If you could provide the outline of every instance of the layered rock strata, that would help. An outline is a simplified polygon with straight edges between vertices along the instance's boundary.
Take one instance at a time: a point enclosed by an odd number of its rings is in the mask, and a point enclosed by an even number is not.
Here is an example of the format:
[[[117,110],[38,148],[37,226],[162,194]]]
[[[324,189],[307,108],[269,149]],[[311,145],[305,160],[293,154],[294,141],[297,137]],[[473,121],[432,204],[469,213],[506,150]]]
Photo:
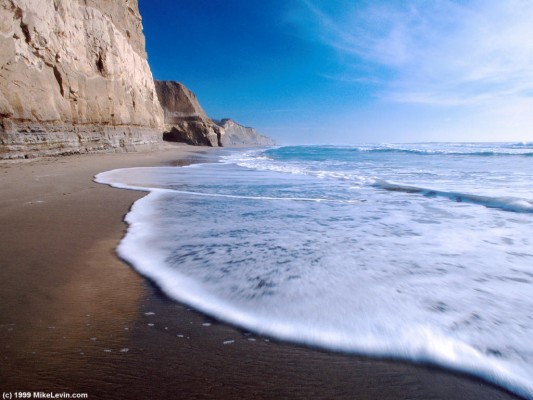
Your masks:
[[[271,138],[260,134],[253,128],[243,126],[230,119],[223,119],[219,121],[213,121],[224,130],[220,142],[223,147],[237,147],[260,146],[268,146],[276,144]]]
[[[155,85],[159,100],[164,112],[164,117],[165,127],[163,136],[164,140],[180,142],[184,142],[193,145],[204,145],[216,147],[221,145],[220,140],[223,132],[221,128],[210,120],[199,103],[194,93],[188,89],[181,83],[173,81],[155,81]]]
[[[137,0],[0,0],[0,158],[17,158],[33,156],[104,151],[134,150],[144,147],[154,147],[161,142],[161,129],[163,125],[163,112],[159,104],[147,58]]]

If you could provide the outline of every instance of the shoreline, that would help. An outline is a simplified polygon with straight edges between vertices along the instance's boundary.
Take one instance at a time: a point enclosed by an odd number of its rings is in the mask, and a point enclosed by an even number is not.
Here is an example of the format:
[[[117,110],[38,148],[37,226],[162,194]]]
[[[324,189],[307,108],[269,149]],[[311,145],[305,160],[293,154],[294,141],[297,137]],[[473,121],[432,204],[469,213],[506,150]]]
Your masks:
[[[504,390],[475,378],[429,366],[329,352],[268,339],[216,321],[168,298],[116,256],[115,249],[127,229],[122,219],[135,200],[145,196],[145,192],[117,189],[93,182],[92,176],[110,169],[142,166],[185,165],[210,149],[179,145],[160,152],[97,154],[0,163],[0,183],[2,187],[0,214],[0,253],[3,257],[0,272],[0,338],[2,343],[0,380],[2,391],[40,391],[88,393],[89,398],[130,399],[177,397],[212,398],[280,398],[437,399],[457,398],[474,399],[519,399]]]

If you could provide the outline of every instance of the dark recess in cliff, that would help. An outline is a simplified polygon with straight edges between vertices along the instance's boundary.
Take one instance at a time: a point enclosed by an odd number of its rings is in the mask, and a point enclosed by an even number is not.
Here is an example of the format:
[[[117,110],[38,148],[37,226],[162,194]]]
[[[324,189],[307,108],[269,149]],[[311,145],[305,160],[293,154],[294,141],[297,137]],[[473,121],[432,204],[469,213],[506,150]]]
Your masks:
[[[221,146],[220,140],[222,133],[222,129],[210,120],[200,105],[195,95],[181,83],[173,81],[157,81],[156,79],[155,84],[156,90],[159,100],[164,112],[164,119],[165,127],[163,135],[163,139],[169,141],[182,142],[194,145]]]
[[[267,137],[259,134],[255,129],[243,126],[230,119],[212,120],[208,117],[196,98],[195,94],[179,82],[169,81],[155,81],[155,86],[164,114],[165,129],[163,136],[164,140],[189,143],[187,144],[198,145],[235,147],[274,145],[274,141]]]

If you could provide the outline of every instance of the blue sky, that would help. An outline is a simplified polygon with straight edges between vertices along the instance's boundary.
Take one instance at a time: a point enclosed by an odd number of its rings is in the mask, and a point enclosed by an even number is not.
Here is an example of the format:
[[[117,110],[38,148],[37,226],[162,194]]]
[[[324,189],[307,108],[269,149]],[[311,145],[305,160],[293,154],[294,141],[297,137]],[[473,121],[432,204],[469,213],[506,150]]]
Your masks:
[[[399,1],[307,0],[139,0],[150,64],[155,79],[180,81],[195,92],[206,112],[213,118],[230,117],[276,139],[283,144],[314,143],[346,144],[365,142],[453,141],[533,141],[533,1],[527,0]]]

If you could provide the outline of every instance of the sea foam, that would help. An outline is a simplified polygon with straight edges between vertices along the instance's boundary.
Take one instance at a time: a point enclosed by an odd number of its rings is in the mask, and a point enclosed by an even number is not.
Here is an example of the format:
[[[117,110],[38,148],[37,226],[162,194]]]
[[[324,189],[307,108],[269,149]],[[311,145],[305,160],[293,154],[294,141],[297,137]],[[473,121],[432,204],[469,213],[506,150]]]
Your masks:
[[[441,155],[436,167],[424,154],[351,152],[349,147],[338,148],[274,148],[270,150],[230,154],[221,162],[182,168],[162,167],[110,171],[97,176],[97,181],[118,187],[149,191],[148,195],[135,203],[126,218],[130,229],[118,248],[119,255],[156,283],[167,295],[220,319],[265,335],[335,350],[433,363],[478,376],[533,399],[533,330],[531,289],[533,285],[533,242],[530,235],[533,222],[527,195],[531,189],[530,169],[515,170],[511,164],[481,165],[471,159],[490,160],[476,155]],[[525,205],[506,212],[505,203],[509,197],[520,199]],[[523,168],[530,159],[518,158]],[[466,200],[457,202],[458,193]],[[276,167],[293,169],[288,173]]]

